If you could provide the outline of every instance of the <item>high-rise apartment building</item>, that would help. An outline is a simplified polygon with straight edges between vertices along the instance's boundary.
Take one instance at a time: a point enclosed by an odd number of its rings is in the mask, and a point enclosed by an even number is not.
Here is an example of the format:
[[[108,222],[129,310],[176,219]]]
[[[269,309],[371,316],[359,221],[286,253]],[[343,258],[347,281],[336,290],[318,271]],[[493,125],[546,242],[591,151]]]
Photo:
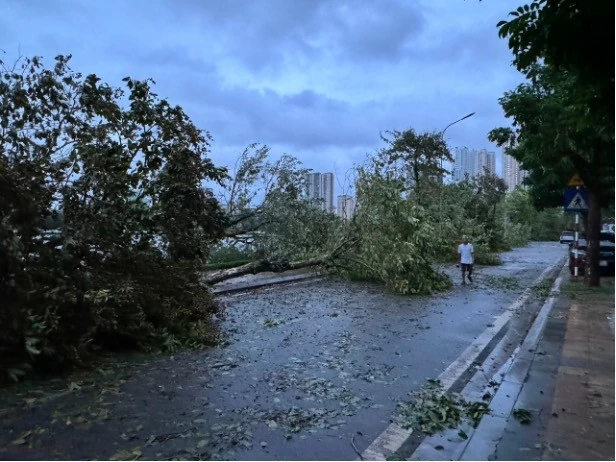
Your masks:
[[[496,165],[496,158],[494,152],[490,152],[485,149],[479,151],[470,149],[466,147],[457,147],[455,150],[455,160],[453,170],[453,182],[462,181],[467,177],[472,178],[480,175],[484,173],[484,167],[491,173],[495,175]]]
[[[321,173],[308,173],[306,176],[307,195],[308,199],[313,200],[317,200],[321,198]]]
[[[310,173],[306,175],[307,195],[308,199],[311,200],[320,201],[320,205],[322,209],[330,213],[335,213],[334,198],[334,177],[333,173]]]
[[[467,175],[470,177],[474,176],[474,172],[476,167],[476,157],[475,152],[466,147],[456,147],[454,151],[455,153],[455,158],[453,172],[453,181],[455,182],[464,180]]]
[[[473,176],[478,176],[483,174],[485,169],[487,169],[489,173],[494,174],[496,169],[495,152],[488,152],[485,148],[477,152],[476,157],[475,171]]]
[[[522,185],[523,180],[526,176],[526,172],[522,170],[519,163],[516,159],[509,155],[503,152],[502,172],[502,176],[507,186],[507,191],[509,192],[513,191],[516,187]]]
[[[330,213],[335,213],[334,198],[334,177],[333,173],[322,173],[321,176],[321,196],[324,201],[324,210]]]
[[[355,211],[355,201],[353,197],[349,195],[341,195],[337,197],[337,214],[341,217],[346,220],[350,220],[353,216]]]

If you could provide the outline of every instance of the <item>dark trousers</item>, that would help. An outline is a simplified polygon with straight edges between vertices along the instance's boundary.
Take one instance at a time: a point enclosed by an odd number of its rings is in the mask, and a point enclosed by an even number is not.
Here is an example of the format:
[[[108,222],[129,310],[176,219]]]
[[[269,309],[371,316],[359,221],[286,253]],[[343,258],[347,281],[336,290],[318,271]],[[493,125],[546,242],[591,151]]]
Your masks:
[[[465,274],[468,270],[468,274],[469,278],[471,277],[473,270],[473,264],[461,264],[462,275],[463,281],[465,277]]]

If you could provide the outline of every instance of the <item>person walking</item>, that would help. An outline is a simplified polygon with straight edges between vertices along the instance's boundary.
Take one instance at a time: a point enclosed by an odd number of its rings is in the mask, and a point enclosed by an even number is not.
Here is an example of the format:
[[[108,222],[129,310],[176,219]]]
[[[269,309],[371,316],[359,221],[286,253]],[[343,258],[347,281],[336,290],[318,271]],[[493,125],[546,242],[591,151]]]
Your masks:
[[[471,284],[473,281],[472,277],[474,258],[474,250],[473,245],[469,243],[468,237],[466,235],[462,237],[463,243],[458,246],[458,253],[460,256],[460,262],[462,273],[462,284],[466,284],[465,279],[466,272],[468,271],[468,279]]]

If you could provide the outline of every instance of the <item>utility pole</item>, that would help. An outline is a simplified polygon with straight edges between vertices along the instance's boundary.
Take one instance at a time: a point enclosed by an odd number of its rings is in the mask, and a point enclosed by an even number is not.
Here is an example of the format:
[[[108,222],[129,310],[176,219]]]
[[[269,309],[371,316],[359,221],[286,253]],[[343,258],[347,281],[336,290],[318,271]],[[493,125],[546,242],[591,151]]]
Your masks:
[[[445,174],[441,173],[442,183],[439,198],[439,237],[442,237],[442,201],[444,182],[444,175]],[[446,126],[440,133],[441,141],[446,144],[445,142],[444,135],[447,129],[453,125],[464,120],[473,116],[476,112],[472,112]],[[440,159],[440,167],[442,173],[443,170],[443,157],[441,154]]]

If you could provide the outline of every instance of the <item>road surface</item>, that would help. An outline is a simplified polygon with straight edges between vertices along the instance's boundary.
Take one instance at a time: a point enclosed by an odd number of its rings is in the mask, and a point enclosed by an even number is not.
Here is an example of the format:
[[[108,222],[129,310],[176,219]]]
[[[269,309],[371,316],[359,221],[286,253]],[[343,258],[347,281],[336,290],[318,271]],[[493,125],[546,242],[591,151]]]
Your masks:
[[[78,373],[65,377],[4,389],[0,401],[0,459],[121,459],[330,460],[352,460],[387,428],[396,412],[397,403],[445,370],[544,270],[566,255],[566,246],[548,243],[535,243],[502,255],[502,266],[476,268],[473,285],[462,286],[455,266],[450,267],[456,285],[448,292],[430,297],[403,297],[386,293],[380,286],[331,280],[311,281],[262,289],[249,293],[223,296],[227,317],[221,324],[223,342],[220,347],[168,356],[131,355],[105,361],[94,371]],[[522,336],[540,303],[536,300],[520,311],[509,326]]]

